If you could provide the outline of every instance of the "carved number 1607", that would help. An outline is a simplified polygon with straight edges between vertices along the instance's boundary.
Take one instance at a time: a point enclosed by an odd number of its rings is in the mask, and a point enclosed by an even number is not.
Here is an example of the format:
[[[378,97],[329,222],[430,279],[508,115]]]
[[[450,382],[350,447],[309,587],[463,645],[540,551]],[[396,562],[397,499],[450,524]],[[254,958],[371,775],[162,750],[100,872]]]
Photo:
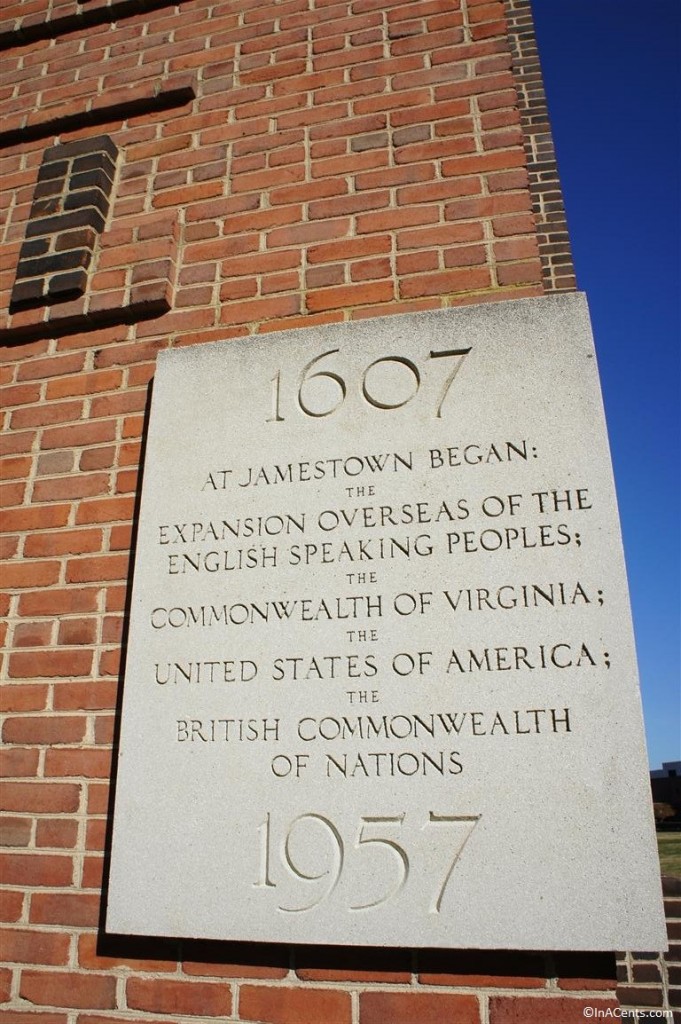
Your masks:
[[[374,408],[382,410],[392,410],[404,406],[416,396],[421,386],[421,372],[413,361],[403,356],[392,355],[376,359],[366,367],[359,382],[360,393],[365,401]],[[317,418],[330,416],[342,406],[347,394],[346,380],[333,370],[316,368],[320,362],[338,353],[340,349],[333,349],[316,356],[305,365],[299,377],[295,404],[305,416]],[[441,418],[444,405],[452,385],[471,347],[469,347],[442,351],[430,351],[429,359],[451,359],[448,376],[444,379],[435,413],[435,418]],[[272,389],[271,402],[272,413],[266,422],[281,423],[285,418],[281,413],[282,397],[281,369],[271,380]],[[315,381],[318,385],[322,381],[332,384],[333,392],[329,394],[328,384],[321,397],[314,401]],[[390,382],[381,384],[381,376],[390,371],[392,383],[398,382],[400,396],[396,400]]]
[[[407,884],[411,869],[411,858],[399,835],[406,814],[387,816],[361,816],[354,842],[354,853],[348,853],[346,843],[335,823],[324,815],[312,812],[301,814],[289,823],[279,842],[274,843],[280,855],[273,860],[272,852],[273,842],[271,816],[269,811],[258,829],[260,836],[260,860],[257,880],[253,884],[255,888],[274,889],[283,883],[288,891],[293,886],[300,889],[301,901],[279,903],[278,910],[287,913],[302,913],[317,907],[332,894],[346,872],[350,874],[349,885],[352,891],[357,891],[364,859],[372,855],[360,852],[373,848],[373,859],[368,862],[372,877],[380,878],[379,886],[369,899],[349,905],[349,911],[368,911],[386,904]],[[449,828],[451,849],[446,869],[434,886],[429,909],[430,913],[439,913],[448,883],[466,844],[482,815],[448,815],[431,812],[420,830],[435,828]],[[433,858],[422,855],[416,871],[427,870]],[[310,848],[317,848],[310,857]]]

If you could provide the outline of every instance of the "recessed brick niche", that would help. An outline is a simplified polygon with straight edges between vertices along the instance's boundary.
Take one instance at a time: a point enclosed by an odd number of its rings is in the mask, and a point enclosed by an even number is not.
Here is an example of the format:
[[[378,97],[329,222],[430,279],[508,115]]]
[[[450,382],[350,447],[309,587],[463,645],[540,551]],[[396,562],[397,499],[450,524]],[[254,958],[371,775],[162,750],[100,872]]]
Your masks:
[[[101,135],[96,137],[52,146],[44,152],[11,297],[11,310],[46,305],[75,298],[85,293],[88,272],[99,233],[104,229],[113,187],[118,149],[109,136]]]

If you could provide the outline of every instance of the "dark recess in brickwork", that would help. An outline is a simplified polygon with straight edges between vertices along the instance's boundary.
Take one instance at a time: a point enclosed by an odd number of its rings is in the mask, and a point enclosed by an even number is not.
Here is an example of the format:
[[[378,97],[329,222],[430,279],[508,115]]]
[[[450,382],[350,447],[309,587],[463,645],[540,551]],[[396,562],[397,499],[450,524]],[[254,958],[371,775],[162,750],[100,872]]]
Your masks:
[[[529,186],[536,227],[545,290],[549,292],[576,290],[576,282],[562,193],[551,131],[534,27],[530,0],[504,0],[509,42],[529,179]]]
[[[54,146],[45,151],[39,173],[11,296],[10,311],[68,300],[83,295],[87,285],[87,275],[98,236],[105,224],[112,192],[118,151],[116,146],[107,135]]]
[[[8,21],[0,21],[0,49],[23,45],[37,40],[53,38],[63,34],[101,24],[115,22],[123,18],[132,16],[143,11],[153,11],[175,5],[176,0],[115,0],[111,3],[82,7],[74,13],[49,17],[31,15]]]
[[[58,116],[42,116],[40,112],[30,112],[22,119],[25,123],[0,132],[0,148],[6,148],[38,139],[50,137],[85,127],[93,127],[161,111],[182,105],[195,99],[195,88],[189,84],[173,87],[163,83],[149,95],[139,94],[130,98],[109,102],[106,93],[89,100],[80,112]]]

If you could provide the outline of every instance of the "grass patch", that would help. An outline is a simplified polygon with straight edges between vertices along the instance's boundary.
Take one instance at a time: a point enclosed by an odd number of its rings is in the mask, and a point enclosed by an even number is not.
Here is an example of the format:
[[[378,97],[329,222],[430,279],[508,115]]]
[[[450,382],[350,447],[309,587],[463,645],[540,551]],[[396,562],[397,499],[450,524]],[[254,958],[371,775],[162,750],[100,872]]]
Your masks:
[[[662,875],[669,875],[681,877],[681,832],[657,832],[657,840]]]

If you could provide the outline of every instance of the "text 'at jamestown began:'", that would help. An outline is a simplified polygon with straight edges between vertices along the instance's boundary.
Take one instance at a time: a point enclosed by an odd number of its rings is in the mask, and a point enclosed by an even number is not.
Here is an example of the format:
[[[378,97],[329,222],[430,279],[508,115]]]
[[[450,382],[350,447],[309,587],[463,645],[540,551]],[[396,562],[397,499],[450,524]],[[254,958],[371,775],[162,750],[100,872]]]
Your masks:
[[[231,469],[216,469],[209,472],[200,490],[224,490],[233,483],[240,487],[265,486],[311,482],[326,479],[358,478],[384,473],[412,471],[414,467],[414,452],[400,453],[394,452],[358,455],[264,466],[251,466],[235,471]],[[427,468],[435,469],[494,464],[537,458],[536,449],[525,440],[515,442],[504,441],[493,443],[471,443],[429,450]]]

